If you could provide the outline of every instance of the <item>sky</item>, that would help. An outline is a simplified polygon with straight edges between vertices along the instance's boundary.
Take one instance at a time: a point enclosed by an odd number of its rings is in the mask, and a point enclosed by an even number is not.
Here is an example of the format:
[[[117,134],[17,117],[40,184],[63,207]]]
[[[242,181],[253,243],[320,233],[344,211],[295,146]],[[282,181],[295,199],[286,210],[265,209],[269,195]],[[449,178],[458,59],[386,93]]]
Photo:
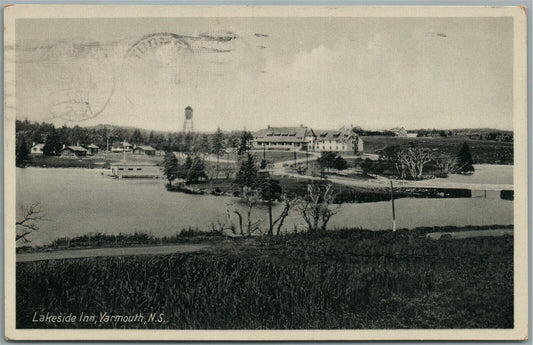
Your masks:
[[[59,126],[109,124],[175,131],[183,128],[185,106],[194,108],[194,128],[199,131],[258,129],[268,126],[297,126],[302,124],[315,128],[329,129],[352,125],[368,129],[415,128],[494,128],[512,130],[513,82],[513,45],[512,18],[349,18],[345,17],[275,18],[216,18],[18,19],[16,25],[16,118],[52,122]]]

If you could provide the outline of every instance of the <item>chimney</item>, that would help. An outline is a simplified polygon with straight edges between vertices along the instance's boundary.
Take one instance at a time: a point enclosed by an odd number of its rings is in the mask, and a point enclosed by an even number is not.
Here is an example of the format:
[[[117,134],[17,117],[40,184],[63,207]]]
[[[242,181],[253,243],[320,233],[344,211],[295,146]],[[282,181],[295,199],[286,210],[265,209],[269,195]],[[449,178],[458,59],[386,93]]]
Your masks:
[[[271,126],[269,125],[267,127],[269,130]]]
[[[63,143],[62,148],[65,149],[66,147],[65,143],[64,145]]]
[[[76,144],[76,146],[79,146],[79,139]]]

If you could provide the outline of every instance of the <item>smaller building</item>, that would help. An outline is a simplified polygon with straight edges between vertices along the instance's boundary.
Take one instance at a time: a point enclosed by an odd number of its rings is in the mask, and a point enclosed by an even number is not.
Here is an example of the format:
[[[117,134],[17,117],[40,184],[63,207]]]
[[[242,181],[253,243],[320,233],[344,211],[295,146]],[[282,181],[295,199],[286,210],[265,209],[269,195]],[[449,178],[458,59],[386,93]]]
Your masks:
[[[127,152],[131,152],[133,148],[133,145],[127,142],[116,142],[112,144],[111,152],[121,152],[125,151]]]
[[[43,151],[44,145],[45,144],[36,144],[34,143],[30,150],[30,154],[33,155],[41,156],[45,153]]]
[[[99,148],[98,146],[94,144],[90,144],[85,147],[87,149],[88,153],[88,154],[93,155],[98,154]]]
[[[125,162],[121,163],[115,163],[111,164],[111,176],[119,178],[158,178],[162,176],[162,174],[160,166],[154,164],[144,163],[130,163]]]
[[[156,152],[156,149],[150,146],[146,146],[140,145],[141,146],[136,146],[133,150],[133,154],[138,155],[143,155],[155,156]]]
[[[64,146],[60,151],[60,156],[63,157],[69,158],[78,157],[83,157],[87,155],[88,151],[84,148],[80,146]]]
[[[394,133],[396,137],[407,137],[408,135],[408,134],[407,130],[403,127],[398,127],[390,129],[390,132]]]

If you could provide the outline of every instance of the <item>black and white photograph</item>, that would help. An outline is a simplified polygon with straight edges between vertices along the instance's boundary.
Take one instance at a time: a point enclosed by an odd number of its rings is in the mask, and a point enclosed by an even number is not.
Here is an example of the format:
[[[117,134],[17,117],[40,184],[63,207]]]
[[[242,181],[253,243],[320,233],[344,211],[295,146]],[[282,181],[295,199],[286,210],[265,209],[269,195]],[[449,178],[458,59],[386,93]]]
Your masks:
[[[4,9],[4,134],[6,338],[16,340],[514,340],[527,339],[528,291],[526,13],[522,7],[423,7],[14,5]]]

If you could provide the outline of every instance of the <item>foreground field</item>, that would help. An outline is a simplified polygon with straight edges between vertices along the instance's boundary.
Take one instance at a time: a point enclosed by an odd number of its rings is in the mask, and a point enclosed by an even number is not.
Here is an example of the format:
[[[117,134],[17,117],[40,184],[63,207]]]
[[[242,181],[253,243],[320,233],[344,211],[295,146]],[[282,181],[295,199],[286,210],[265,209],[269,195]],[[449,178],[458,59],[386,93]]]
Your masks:
[[[298,234],[269,238],[227,239],[208,251],[189,254],[56,260],[17,264],[17,328],[23,328],[161,328],[184,329],[285,329],[318,328],[332,329],[436,328],[513,328],[513,236],[484,237],[455,240],[428,240],[424,235],[434,229],[419,229],[410,231],[378,232],[348,230],[332,231],[322,235]],[[105,311],[108,315],[163,314],[162,322],[141,322],[37,323],[32,321],[35,312],[97,315]]]
[[[368,136],[363,138],[364,142],[364,151],[367,153],[375,153],[387,146],[396,145],[404,145],[410,143],[414,143],[427,148],[438,150],[438,153],[447,153],[455,156],[464,142],[468,143],[475,164],[513,164],[513,143],[500,142],[484,140],[473,140],[462,138],[417,138]]]

